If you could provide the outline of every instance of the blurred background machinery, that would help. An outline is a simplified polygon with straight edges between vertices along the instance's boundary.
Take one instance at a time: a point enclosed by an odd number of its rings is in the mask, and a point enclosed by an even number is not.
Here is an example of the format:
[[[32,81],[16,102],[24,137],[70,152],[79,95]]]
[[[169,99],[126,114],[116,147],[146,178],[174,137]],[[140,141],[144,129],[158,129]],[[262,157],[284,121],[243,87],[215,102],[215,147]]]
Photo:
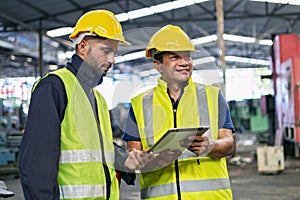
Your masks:
[[[284,150],[285,154],[297,157],[300,157],[300,38],[295,34],[279,34],[274,37],[273,44],[274,42],[273,48],[272,65],[273,73],[272,78],[273,78],[275,101],[275,123],[276,121],[275,145],[284,145]]]
[[[18,153],[25,121],[25,114],[22,110],[22,106],[16,106],[7,103],[8,99],[4,100],[0,99],[0,141],[0,167],[5,167],[7,166],[16,167]],[[5,170],[0,170],[3,172]],[[7,105],[11,105],[12,106],[7,106]]]

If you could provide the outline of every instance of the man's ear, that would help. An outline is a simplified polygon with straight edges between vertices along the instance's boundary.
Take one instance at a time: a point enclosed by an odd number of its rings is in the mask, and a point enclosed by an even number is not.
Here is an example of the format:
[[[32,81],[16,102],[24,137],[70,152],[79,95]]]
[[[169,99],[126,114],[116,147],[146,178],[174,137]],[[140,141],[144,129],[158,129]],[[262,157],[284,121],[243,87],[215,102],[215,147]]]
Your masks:
[[[87,56],[88,51],[89,47],[89,42],[88,44],[87,40],[83,39],[77,46],[77,51],[79,56],[83,58]]]
[[[162,72],[161,67],[161,62],[157,60],[153,60],[152,62],[156,70],[160,73]]]

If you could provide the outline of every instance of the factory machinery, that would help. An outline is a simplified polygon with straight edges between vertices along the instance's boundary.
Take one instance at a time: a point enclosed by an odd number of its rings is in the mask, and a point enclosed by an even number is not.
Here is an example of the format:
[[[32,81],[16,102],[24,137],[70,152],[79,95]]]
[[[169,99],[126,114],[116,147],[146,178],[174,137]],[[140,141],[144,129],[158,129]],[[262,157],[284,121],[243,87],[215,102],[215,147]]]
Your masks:
[[[272,67],[272,77],[274,86],[275,108],[275,136],[274,140],[275,146],[282,145],[284,146],[284,154],[296,157],[300,157],[300,37],[295,34],[279,34],[274,37],[273,44]]]
[[[0,174],[9,172],[11,170],[6,170],[8,166],[9,167],[16,167],[17,163],[17,158],[20,145],[22,137],[22,131],[23,133],[22,126],[21,126],[19,113],[18,113],[16,109],[15,112],[8,112],[6,108],[4,108],[2,103],[0,111],[1,109],[2,111],[0,117],[0,165],[1,169],[2,169]]]

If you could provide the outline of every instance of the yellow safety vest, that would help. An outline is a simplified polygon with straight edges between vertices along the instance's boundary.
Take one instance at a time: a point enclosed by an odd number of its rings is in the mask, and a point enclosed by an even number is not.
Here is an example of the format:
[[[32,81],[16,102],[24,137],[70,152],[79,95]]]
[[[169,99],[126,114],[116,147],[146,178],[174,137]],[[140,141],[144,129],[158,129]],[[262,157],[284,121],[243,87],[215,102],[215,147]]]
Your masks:
[[[175,127],[175,120],[177,128],[197,127],[201,125],[206,126],[210,126],[210,139],[216,140],[218,136],[218,99],[219,89],[215,87],[194,83],[191,78],[188,85],[184,88],[184,92],[179,102],[177,110],[173,112],[173,107],[167,92],[167,83],[159,78],[158,84],[155,88],[137,96],[132,99],[132,105],[137,122],[143,148],[147,150],[170,128]],[[142,173],[140,176],[141,198],[144,199],[167,200],[178,199],[179,194],[182,200],[209,200],[227,200],[232,199],[232,195],[229,176],[227,171],[226,158],[218,159],[214,159],[208,156],[204,156],[200,157],[187,150],[178,158],[178,164],[173,163],[169,166],[152,172]]]
[[[103,154],[109,170],[111,182],[111,188],[110,199],[114,200],[119,199],[119,187],[114,166],[114,149],[109,114],[105,100],[99,92],[93,90],[97,101],[98,115],[100,122],[100,127],[103,140],[103,146],[104,152],[102,152],[101,147],[97,124],[92,107],[83,89],[72,72],[64,68],[50,73],[60,77],[64,84],[67,96],[68,102],[65,112],[64,118],[61,124],[61,150],[58,174],[58,182],[60,189],[60,199],[93,200],[107,199],[106,194],[106,180],[103,165]]]

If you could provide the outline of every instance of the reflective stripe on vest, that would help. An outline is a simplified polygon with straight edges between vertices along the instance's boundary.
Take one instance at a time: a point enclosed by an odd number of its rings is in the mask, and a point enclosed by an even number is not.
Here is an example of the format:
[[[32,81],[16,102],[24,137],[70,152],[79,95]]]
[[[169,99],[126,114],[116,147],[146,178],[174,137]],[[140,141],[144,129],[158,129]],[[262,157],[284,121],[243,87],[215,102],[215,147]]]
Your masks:
[[[61,186],[60,189],[61,198],[71,199],[78,198],[91,198],[104,197],[106,194],[106,185],[73,185],[69,186]]]
[[[143,99],[143,112],[145,124],[145,134],[148,136],[146,137],[148,145],[151,146],[154,144],[153,126],[152,114],[152,110],[153,94],[153,89],[146,94],[145,95]]]
[[[68,150],[66,151],[62,151],[61,153],[60,160],[60,164],[70,163],[85,162],[101,162],[102,160],[101,152],[98,150]],[[110,152],[106,151],[105,154],[105,158],[107,162],[114,162],[114,152]]]
[[[145,132],[148,145],[151,146],[154,144],[154,140],[153,125],[152,110],[153,94],[153,90],[152,88],[143,98],[143,111],[145,128]],[[197,84],[196,91],[197,100],[198,104],[198,114],[201,121],[201,126],[210,126],[209,113],[208,109],[208,105],[205,86],[201,84]],[[207,132],[209,133],[208,137],[211,138],[210,131]]]
[[[210,127],[209,112],[208,108],[207,95],[205,86],[201,84],[196,84],[196,93],[198,105],[198,115],[200,116],[201,126],[205,126]]]
[[[230,189],[230,184],[229,179],[211,179],[207,180],[198,180],[182,181],[180,182],[181,192],[201,192],[206,191],[221,190],[225,190]],[[173,194],[177,194],[176,183],[172,183],[168,184],[165,184],[157,186],[150,187],[150,190],[149,188],[141,189],[141,195],[142,199],[152,198],[171,195]]]

